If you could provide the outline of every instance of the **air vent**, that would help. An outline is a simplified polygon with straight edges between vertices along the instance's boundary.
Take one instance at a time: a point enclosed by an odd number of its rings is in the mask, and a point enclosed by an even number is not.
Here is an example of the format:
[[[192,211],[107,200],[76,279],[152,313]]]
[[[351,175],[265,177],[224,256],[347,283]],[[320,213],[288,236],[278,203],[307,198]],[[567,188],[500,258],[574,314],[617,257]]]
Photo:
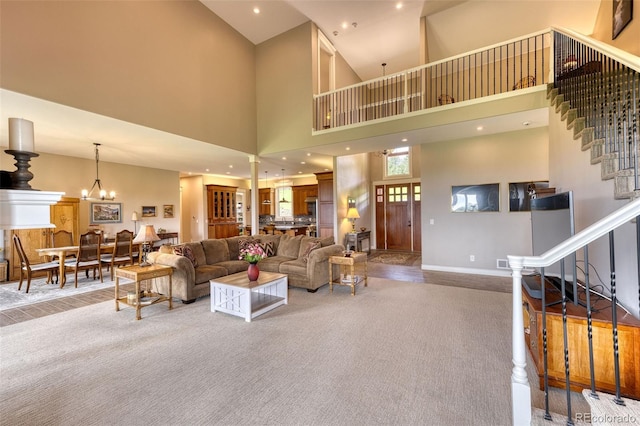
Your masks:
[[[509,263],[507,259],[497,259],[497,268],[500,269],[509,269]]]

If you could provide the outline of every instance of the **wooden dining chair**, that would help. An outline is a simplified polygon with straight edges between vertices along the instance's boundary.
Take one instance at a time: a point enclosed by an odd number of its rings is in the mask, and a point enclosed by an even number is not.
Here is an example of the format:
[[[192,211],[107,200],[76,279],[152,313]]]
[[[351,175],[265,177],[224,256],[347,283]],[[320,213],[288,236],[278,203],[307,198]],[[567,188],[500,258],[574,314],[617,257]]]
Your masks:
[[[133,246],[132,242],[134,237],[132,231],[124,230],[117,233],[115,238],[114,247],[112,253],[101,255],[101,265],[106,264],[111,276],[112,281],[114,278],[114,267],[122,265],[134,265]]]
[[[51,247],[61,247],[74,246],[73,236],[72,232],[64,230],[60,230],[52,233],[51,236]],[[71,258],[75,258],[75,253],[68,253],[66,256],[67,259]],[[57,256],[53,256],[51,260],[59,260]]]
[[[19,237],[14,234],[13,239],[14,245],[19,257],[21,263],[20,272],[20,280],[18,290],[20,290],[24,279],[24,275],[26,274],[27,279],[26,294],[29,290],[33,272],[42,271],[47,271],[47,283],[51,282],[53,276],[57,276],[60,265],[58,261],[52,261],[34,264],[31,264],[24,250]]]
[[[88,271],[93,269],[93,279],[96,279],[96,268],[98,271],[101,283],[103,279],[100,254],[101,238],[101,233],[90,231],[81,235],[79,243],[78,253],[76,259],[69,259],[65,261],[65,267],[70,268],[74,270],[74,284],[77,289],[78,271],[83,270]]]

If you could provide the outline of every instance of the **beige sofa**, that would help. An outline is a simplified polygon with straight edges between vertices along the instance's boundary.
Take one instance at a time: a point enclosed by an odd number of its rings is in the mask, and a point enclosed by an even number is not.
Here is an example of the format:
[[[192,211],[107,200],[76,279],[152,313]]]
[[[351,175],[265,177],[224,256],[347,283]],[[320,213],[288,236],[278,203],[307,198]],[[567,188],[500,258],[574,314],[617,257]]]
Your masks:
[[[190,303],[201,297],[211,294],[209,280],[247,270],[249,263],[239,259],[240,244],[241,240],[251,239],[263,243],[271,242],[275,254],[261,260],[258,265],[261,271],[277,272],[287,274],[289,286],[303,288],[313,292],[329,282],[329,256],[341,255],[344,249],[343,245],[335,244],[333,238],[321,239],[302,235],[294,237],[286,235],[260,235],[249,237],[234,237],[219,239],[209,239],[197,242],[186,243],[179,247],[185,255],[175,254],[175,248],[164,248],[157,252],[153,252],[148,255],[148,262],[172,266],[174,270],[172,281],[172,296],[182,299],[183,303]],[[159,278],[155,284],[159,292],[168,294],[168,279]],[[304,255],[310,244],[320,241],[320,247],[309,252],[305,260]],[[339,274],[336,269],[333,274]]]

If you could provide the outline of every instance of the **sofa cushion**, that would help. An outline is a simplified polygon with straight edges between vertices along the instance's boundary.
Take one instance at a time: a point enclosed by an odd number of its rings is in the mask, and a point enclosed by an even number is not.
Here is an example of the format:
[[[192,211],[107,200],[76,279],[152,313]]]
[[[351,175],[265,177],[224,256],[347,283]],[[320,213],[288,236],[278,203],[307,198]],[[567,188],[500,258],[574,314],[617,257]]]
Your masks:
[[[272,272],[276,272],[276,273],[280,272],[280,265],[284,262],[294,260],[296,259],[292,257],[282,256],[274,256],[265,258],[258,263],[259,269],[263,271]]]
[[[273,241],[265,241],[267,242],[262,242],[258,243],[263,250],[265,254],[266,257],[270,257],[275,255],[275,249]]]
[[[279,256],[285,256],[293,258],[299,258],[300,243],[304,235],[301,235],[293,237],[288,235],[280,235],[280,242],[276,253]]]
[[[296,257],[298,258],[302,258],[305,254],[308,254],[308,248],[310,243],[320,242],[319,241],[321,240],[315,237],[306,236],[302,236],[302,238],[300,244],[299,251]]]
[[[229,251],[229,260],[235,260],[239,259],[240,251],[250,243],[256,242],[252,237],[241,236],[232,237],[226,238]]]
[[[173,247],[173,253],[177,255],[183,256],[191,261],[192,265],[195,267],[206,264],[206,260],[202,246],[198,241],[194,243],[186,243],[181,245],[177,245]]]
[[[239,272],[246,271],[248,268],[248,262],[241,260],[228,260],[230,261],[225,261],[217,263],[216,266],[224,267],[227,271],[227,274],[233,274]]]
[[[204,264],[195,269],[195,283],[197,284],[206,282],[213,279],[228,275],[227,269],[224,267],[216,265],[208,265]]]
[[[300,258],[302,260],[306,263],[307,262],[312,251],[316,249],[321,247],[321,242],[319,241],[310,241],[305,243],[301,243],[301,250],[304,244],[306,247],[303,254]]]
[[[274,253],[277,253],[278,251],[281,235],[257,235],[259,236],[255,236],[255,240],[261,242],[272,242],[273,244],[274,249]]]
[[[291,274],[295,275],[306,276],[307,272],[307,263],[300,259],[293,260],[287,261],[281,263],[279,270],[280,273],[287,274]]]
[[[326,237],[321,239],[321,246],[324,247],[330,246],[335,244],[335,241],[333,236],[329,236],[331,237]]]
[[[229,250],[226,239],[208,239],[202,241],[202,245],[206,256],[206,264],[211,265],[224,261],[230,260],[229,254]]]

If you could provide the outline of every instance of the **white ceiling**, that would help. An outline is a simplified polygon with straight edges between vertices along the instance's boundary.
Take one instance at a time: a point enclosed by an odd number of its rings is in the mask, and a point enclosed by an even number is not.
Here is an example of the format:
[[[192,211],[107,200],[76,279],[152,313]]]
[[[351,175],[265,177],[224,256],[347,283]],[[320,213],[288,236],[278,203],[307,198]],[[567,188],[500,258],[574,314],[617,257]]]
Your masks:
[[[316,23],[362,80],[382,76],[382,62],[388,63],[385,70],[388,74],[419,65],[419,17],[437,13],[441,16],[455,15],[452,8],[462,3],[475,7],[485,8],[489,4],[496,6],[499,2],[430,0],[424,1],[404,1],[402,9],[395,9],[396,1],[370,0],[345,1],[339,0],[200,0],[210,9],[255,44],[259,43],[310,20]],[[37,152],[94,159],[93,142],[101,143],[99,160],[197,174],[205,173],[250,178],[249,155],[209,144],[4,90],[0,90],[0,121],[6,124],[9,117],[24,117],[34,122]],[[284,167],[286,175],[309,174],[332,168],[334,156],[360,152],[370,152],[398,145],[397,136],[383,137],[324,147],[313,152],[301,151],[289,152],[261,158],[260,171],[269,170],[269,177],[278,175]],[[490,122],[481,123],[487,128],[498,131],[515,130],[525,121],[546,126],[546,115],[537,110],[525,116],[497,117]],[[478,124],[469,122],[467,126],[456,126],[456,130],[445,128],[405,135],[414,141],[432,141],[458,137],[472,137]],[[564,7],[565,2],[543,2],[545,13],[551,13],[550,9]],[[526,21],[537,30],[544,27],[549,18],[541,17],[533,23]],[[0,146],[8,147],[8,131],[0,132]],[[445,38],[448,43],[469,38],[463,35]],[[566,15],[577,15],[575,8],[567,9]],[[442,31],[451,33],[444,18]],[[512,30],[522,35],[522,23]],[[257,5],[261,14],[255,14],[252,9]],[[2,169],[13,169],[8,164],[2,164]],[[594,0],[583,0],[592,5]],[[455,53],[456,47],[449,46]]]

